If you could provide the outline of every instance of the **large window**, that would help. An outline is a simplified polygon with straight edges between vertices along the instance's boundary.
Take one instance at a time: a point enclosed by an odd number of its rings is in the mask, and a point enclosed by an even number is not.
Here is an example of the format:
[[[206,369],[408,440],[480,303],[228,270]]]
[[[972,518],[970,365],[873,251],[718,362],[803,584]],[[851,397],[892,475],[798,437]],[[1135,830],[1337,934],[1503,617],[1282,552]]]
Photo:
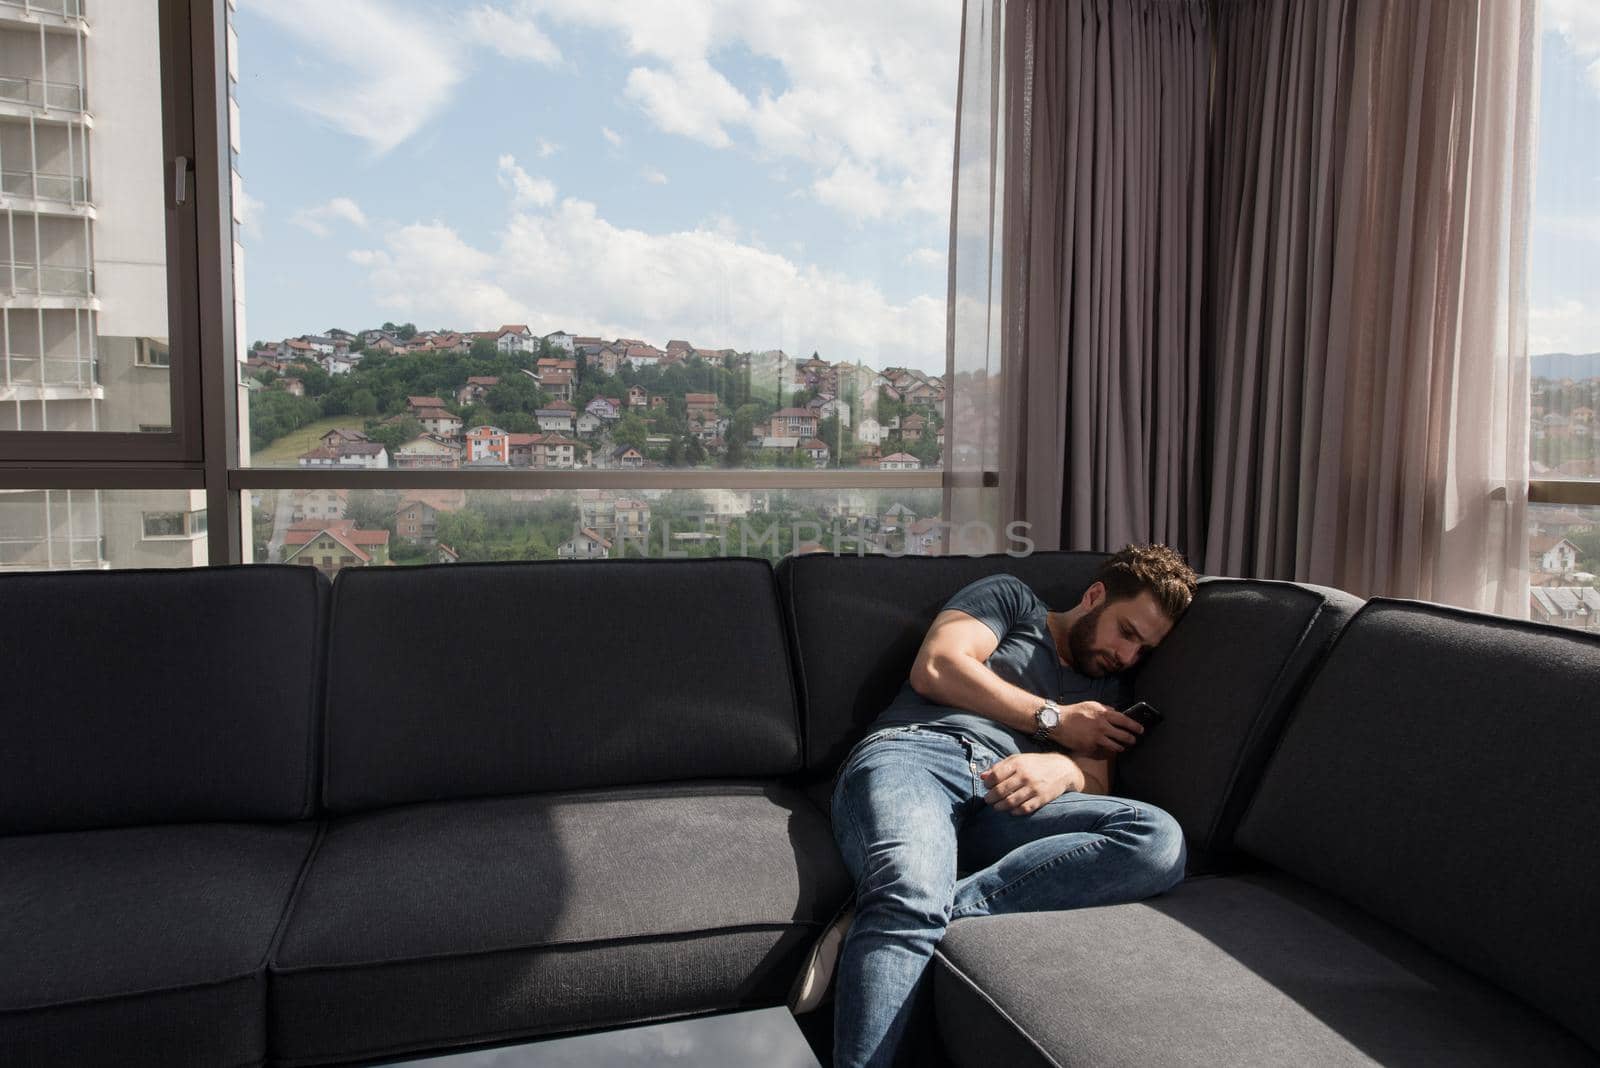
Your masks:
[[[308,564],[330,572],[355,567],[530,559],[547,560],[753,556],[775,561],[792,553],[935,555],[945,550],[948,532],[940,517],[942,505],[940,489],[678,489],[490,490],[397,488],[365,491],[331,486],[310,489],[253,491],[248,498],[254,560]],[[1024,542],[990,545],[992,551],[1021,551]]]
[[[946,416],[946,262],[960,5],[916,5],[914,17],[897,17],[892,5],[828,4],[790,8],[707,2],[683,20],[652,4],[548,6],[498,1],[449,12],[434,4],[245,4],[236,12],[239,242],[250,263],[242,443],[254,468],[592,471],[699,470],[934,472],[941,468]]]
[[[1593,134],[1600,128],[1600,26],[1592,5],[1574,0],[1547,0],[1542,55],[1539,148],[1531,255],[1529,335],[1530,371],[1530,463],[1537,505],[1530,509],[1530,615],[1537,620],[1592,630],[1599,626],[1600,570],[1600,508],[1592,508],[1600,482],[1600,301],[1600,145]]]

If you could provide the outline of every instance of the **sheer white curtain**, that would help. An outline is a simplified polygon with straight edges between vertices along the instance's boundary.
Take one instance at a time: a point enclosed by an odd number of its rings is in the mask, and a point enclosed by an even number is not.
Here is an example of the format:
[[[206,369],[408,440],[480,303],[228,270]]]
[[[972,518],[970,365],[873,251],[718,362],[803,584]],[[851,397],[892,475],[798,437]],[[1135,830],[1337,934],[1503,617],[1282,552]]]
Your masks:
[[[1218,9],[1219,78],[1213,125],[1208,370],[1213,389],[1206,571],[1327,583],[1359,594],[1415,597],[1515,615],[1527,613],[1526,263],[1536,105],[1536,0],[1229,0]]]
[[[984,484],[985,473],[998,471],[1002,397],[1000,329],[1005,146],[1003,56],[1005,5],[1001,0],[965,0],[952,196],[947,315],[946,516],[952,525],[949,552],[1004,551],[1013,544],[1006,539],[999,490]]]
[[[1201,257],[1210,43],[1204,5],[1198,0],[1012,0],[967,6],[952,248],[951,363],[956,375],[984,360],[981,390],[983,417],[971,453],[997,472],[1001,519],[1025,521],[1039,548],[1114,549],[1129,541],[1161,541],[1194,548],[1201,526],[1200,415]]]
[[[1406,595],[1521,616],[1527,612],[1526,267],[1537,105],[1537,0],[1108,0],[967,0],[951,234],[949,329],[949,515],[955,522],[1028,520],[1039,548],[1108,548],[1131,538],[1176,543],[1208,572],[1330,583],[1363,595]],[[977,489],[982,471],[999,472],[993,488]]]

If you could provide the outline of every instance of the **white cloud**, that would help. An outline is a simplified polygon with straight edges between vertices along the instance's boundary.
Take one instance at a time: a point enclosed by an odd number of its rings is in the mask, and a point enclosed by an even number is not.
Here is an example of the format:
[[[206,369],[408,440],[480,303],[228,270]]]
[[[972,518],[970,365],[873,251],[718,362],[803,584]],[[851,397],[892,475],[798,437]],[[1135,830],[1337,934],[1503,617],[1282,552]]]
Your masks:
[[[343,221],[363,230],[369,223],[363,211],[355,201],[346,197],[336,197],[315,207],[298,211],[292,216],[290,221],[319,237],[328,237],[331,231],[330,222]]]
[[[541,158],[548,158],[561,150],[562,146],[543,138],[537,138],[536,143],[537,155]]]
[[[385,235],[385,250],[353,250],[347,255],[352,262],[368,270],[368,278],[380,306],[400,312],[406,319],[439,315],[452,321],[486,325],[527,320],[527,308],[489,277],[497,273],[494,258],[467,245],[452,229],[438,221],[408,225]]]
[[[1532,354],[1561,352],[1580,353],[1600,351],[1600,308],[1593,308],[1576,299],[1568,299],[1553,305],[1530,307],[1528,315],[1528,352]]]
[[[667,184],[669,180],[668,176],[659,170],[652,168],[648,168],[643,172],[643,176],[646,181],[652,184]]]
[[[1536,232],[1557,236],[1595,242],[1600,242],[1600,215],[1558,215],[1536,214],[1533,221]]]
[[[1586,73],[1592,88],[1600,93],[1600,5],[1591,0],[1543,0],[1543,14],[1547,27],[1560,33],[1577,58],[1588,62]]]
[[[501,10],[484,5],[474,9],[466,15],[465,28],[469,41],[488,47],[508,58],[529,60],[540,64],[551,65],[560,61],[561,53],[553,41],[532,22],[514,17]]]
[[[601,133],[605,140],[614,147],[620,147],[623,142],[623,138],[620,134],[608,127],[602,126]]]
[[[517,164],[514,157],[508,154],[498,157],[498,179],[501,187],[511,191],[515,204],[546,207],[554,203],[556,192],[554,184],[549,179],[532,177]]]
[[[947,262],[947,250],[927,246],[913,250],[904,257],[904,264],[916,266],[941,266]]]
[[[321,63],[295,76],[304,83],[290,91],[297,104],[327,123],[366,142],[380,156],[407,139],[444,108],[465,70],[464,56],[451,35],[422,15],[372,0],[249,0],[252,11],[297,39],[307,54],[316,56]]]
[[[809,195],[855,219],[896,218],[917,214],[938,217],[948,214],[961,5],[920,0],[820,0],[754,5],[745,0],[658,0],[506,0],[505,15],[535,26],[541,19],[617,33],[638,63],[626,74],[624,92],[659,128],[721,149],[743,142],[764,158],[796,160],[811,171]],[[711,60],[739,50],[778,64],[787,85],[742,92]]]
[[[508,320],[607,336],[684,337],[708,346],[824,353],[825,358],[943,366],[945,301],[927,296],[894,302],[870,281],[800,263],[742,240],[712,219],[689,230],[656,233],[619,226],[602,217],[594,204],[570,197],[544,209],[516,196],[494,250],[475,249],[443,223],[415,224],[386,235],[383,248],[354,251],[350,260],[365,268],[380,305],[410,319],[479,328]]]
[[[702,60],[691,60],[666,68],[637,67],[630,71],[626,85],[627,96],[637,102],[663,131],[686,136],[714,147],[727,147],[731,141],[724,124],[746,121],[751,110],[749,102],[727,79]]]

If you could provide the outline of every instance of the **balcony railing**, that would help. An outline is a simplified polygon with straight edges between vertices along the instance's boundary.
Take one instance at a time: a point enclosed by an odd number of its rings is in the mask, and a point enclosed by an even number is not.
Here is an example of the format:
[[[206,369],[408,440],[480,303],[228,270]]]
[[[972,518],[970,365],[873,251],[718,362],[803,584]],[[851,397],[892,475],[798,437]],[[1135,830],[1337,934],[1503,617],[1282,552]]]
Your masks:
[[[35,354],[21,354],[13,352],[6,358],[0,359],[0,387],[74,387],[90,389],[99,384],[96,361],[90,356],[45,356],[41,369],[39,356]]]
[[[58,110],[82,111],[83,92],[80,86],[59,82],[44,82],[37,79],[21,77],[0,77],[0,101]]]
[[[86,297],[93,295],[93,268],[24,264],[0,262],[0,287],[8,288],[11,295]]]
[[[32,571],[48,566],[56,568],[103,568],[107,562],[105,537],[101,535],[83,535],[71,537],[0,538],[0,571]]]
[[[48,14],[70,18],[79,18],[83,16],[83,0],[0,0],[0,8],[21,12],[25,14]]]
[[[85,178],[72,175],[35,171],[9,171],[0,171],[0,191],[9,196],[78,204],[87,202]]]

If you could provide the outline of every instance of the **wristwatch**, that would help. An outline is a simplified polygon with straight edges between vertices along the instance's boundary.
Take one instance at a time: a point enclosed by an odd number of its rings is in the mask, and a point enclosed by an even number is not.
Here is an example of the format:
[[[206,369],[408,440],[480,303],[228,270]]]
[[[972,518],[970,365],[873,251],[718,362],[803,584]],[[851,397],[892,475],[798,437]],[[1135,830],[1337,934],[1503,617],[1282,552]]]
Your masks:
[[[1060,712],[1058,706],[1050,702],[1046,702],[1034,712],[1035,730],[1032,737],[1037,741],[1043,743],[1051,741],[1051,733],[1060,721]]]

